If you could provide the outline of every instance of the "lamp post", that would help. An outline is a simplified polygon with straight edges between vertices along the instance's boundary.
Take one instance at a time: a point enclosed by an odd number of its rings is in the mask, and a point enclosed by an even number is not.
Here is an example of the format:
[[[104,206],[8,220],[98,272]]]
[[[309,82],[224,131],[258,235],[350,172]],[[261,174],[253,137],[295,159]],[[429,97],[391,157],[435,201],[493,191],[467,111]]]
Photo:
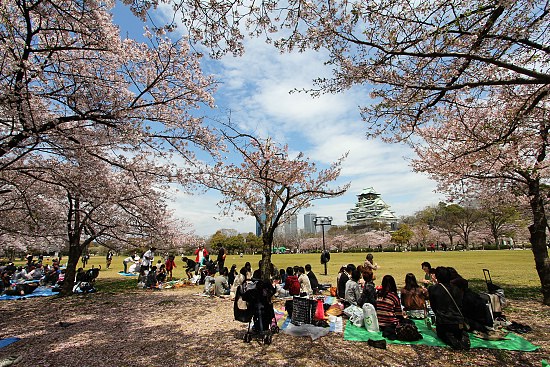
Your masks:
[[[322,237],[323,255],[325,252],[325,242],[324,227],[326,226],[330,226],[333,218],[332,217],[322,216],[318,216],[312,219],[315,226],[321,226],[322,230]],[[327,263],[325,260],[324,265],[324,275],[327,275]]]

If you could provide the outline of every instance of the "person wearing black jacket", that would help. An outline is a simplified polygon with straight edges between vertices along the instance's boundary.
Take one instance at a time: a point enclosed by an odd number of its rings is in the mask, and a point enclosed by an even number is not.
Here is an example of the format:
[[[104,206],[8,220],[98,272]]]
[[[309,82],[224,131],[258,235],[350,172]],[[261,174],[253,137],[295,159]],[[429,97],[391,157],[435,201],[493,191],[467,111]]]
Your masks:
[[[313,293],[314,294],[319,294],[319,283],[317,279],[315,274],[312,272],[312,268],[310,264],[306,264],[305,266],[305,270],[310,282]]]
[[[339,298],[344,299],[345,299],[345,295],[346,285],[347,282],[350,278],[351,274],[356,267],[352,264],[348,264],[345,270],[341,275],[338,281],[337,286],[337,294]]]
[[[435,274],[438,283],[428,288],[431,308],[434,312],[436,317],[436,330],[438,338],[456,350],[466,350],[470,348],[470,341],[466,329],[466,323],[461,311],[462,303],[462,292],[455,286],[450,283],[451,279],[451,275],[448,268],[444,267],[436,267]]]

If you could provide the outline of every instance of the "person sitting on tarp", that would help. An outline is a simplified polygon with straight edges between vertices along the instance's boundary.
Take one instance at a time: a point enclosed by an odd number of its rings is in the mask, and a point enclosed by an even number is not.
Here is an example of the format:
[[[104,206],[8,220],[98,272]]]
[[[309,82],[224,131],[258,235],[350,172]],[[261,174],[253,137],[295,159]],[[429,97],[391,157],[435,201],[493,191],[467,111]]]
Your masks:
[[[360,270],[356,269],[351,272],[351,278],[347,281],[346,285],[345,296],[345,306],[353,305],[358,307],[358,302],[361,296],[362,291],[359,282],[361,275]]]
[[[461,276],[454,268],[448,267],[451,277],[450,284],[459,289],[462,294],[462,303],[461,310],[468,326],[468,331],[471,332],[475,331],[486,332],[488,327],[493,327],[493,317],[485,299],[483,299],[479,293],[473,291],[469,288],[468,281]]]
[[[361,272],[362,273],[363,281],[364,282],[361,295],[357,303],[358,307],[362,307],[365,303],[369,303],[376,307],[376,297],[377,299],[375,284],[374,286],[373,277],[374,275],[371,269],[363,268]]]
[[[291,267],[287,267],[286,272],[287,270],[287,276],[285,284],[283,288],[284,289],[288,291],[288,295],[291,296],[296,296],[300,295],[300,284],[298,278],[294,273],[294,269]]]
[[[382,287],[378,293],[376,303],[376,309],[379,326],[383,337],[391,339],[396,339],[396,327],[399,321],[403,319],[403,314],[400,300],[397,294],[397,288],[394,277],[390,275],[385,275],[382,280]]]
[[[419,319],[424,319],[425,315],[426,299],[428,299],[428,290],[424,287],[418,285],[415,275],[412,273],[407,273],[405,279],[405,286],[401,290],[401,301],[405,310],[407,315],[412,318]]]
[[[355,265],[351,264],[348,264],[343,272],[339,275],[337,285],[337,294],[339,298],[344,299],[345,299],[346,285],[347,281],[350,279],[352,271],[356,269]]]
[[[300,295],[303,296],[309,296],[313,294],[313,291],[310,282],[309,278],[305,273],[305,268],[301,266],[297,268],[297,273],[298,279],[300,286]]]
[[[430,304],[436,316],[436,331],[438,338],[456,350],[466,350],[470,349],[470,341],[466,331],[467,325],[461,310],[462,300],[462,292],[455,286],[451,284],[451,275],[449,269],[445,267],[440,266],[435,269],[435,274],[437,283],[428,288]]]
[[[34,269],[31,265],[31,269],[33,269],[28,273],[27,278],[27,280],[40,280],[45,275],[41,264],[39,262]]]
[[[312,269],[311,264],[306,264],[305,266],[305,270],[310,282],[311,287],[313,294],[319,294],[319,284],[318,280],[316,276],[313,272]]]

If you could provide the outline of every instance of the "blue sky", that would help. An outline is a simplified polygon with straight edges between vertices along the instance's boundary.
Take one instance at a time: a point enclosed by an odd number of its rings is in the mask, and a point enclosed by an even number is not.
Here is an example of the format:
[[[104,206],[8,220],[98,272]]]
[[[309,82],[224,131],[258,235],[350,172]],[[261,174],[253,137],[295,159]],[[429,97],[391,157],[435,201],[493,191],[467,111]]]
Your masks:
[[[373,187],[391,207],[397,216],[409,215],[443,199],[441,195],[433,193],[436,184],[423,175],[411,171],[407,160],[413,154],[407,146],[365,139],[366,127],[360,117],[358,107],[370,103],[369,86],[357,87],[343,93],[324,95],[318,98],[313,98],[303,93],[288,94],[293,89],[307,89],[312,86],[312,79],[330,75],[331,69],[323,64],[327,57],[323,52],[308,51],[303,53],[281,54],[272,46],[265,44],[260,38],[246,41],[246,54],[242,57],[227,56],[218,61],[209,61],[205,66],[205,72],[214,74],[221,84],[215,96],[217,109],[207,113],[223,120],[230,109],[232,122],[238,124],[240,129],[264,137],[269,136],[281,144],[288,143],[290,151],[300,151],[321,165],[328,165],[349,150],[349,155],[343,166],[342,174],[336,184],[352,183],[350,189],[340,198],[317,200],[312,207],[302,210],[298,219],[298,226],[303,229],[303,215],[307,212],[333,217],[333,224],[345,225],[346,212],[355,205],[359,193],[366,187]],[[232,228],[242,232],[255,232],[255,223],[253,217],[237,222],[229,218],[220,218],[219,209],[216,204],[220,198],[217,193],[211,192],[204,195],[189,196],[177,192],[174,202],[170,204],[178,217],[184,218],[193,224],[195,232],[202,236],[212,235],[219,228]],[[115,22],[119,23],[124,33],[140,34],[142,25],[118,9],[115,13]]]

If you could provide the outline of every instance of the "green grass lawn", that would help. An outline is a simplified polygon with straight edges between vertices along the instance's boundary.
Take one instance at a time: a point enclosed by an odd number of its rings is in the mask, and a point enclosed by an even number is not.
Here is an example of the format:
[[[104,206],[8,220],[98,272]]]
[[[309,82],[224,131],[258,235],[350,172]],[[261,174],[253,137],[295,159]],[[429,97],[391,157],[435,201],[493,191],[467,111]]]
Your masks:
[[[503,287],[507,296],[514,298],[539,297],[540,282],[536,272],[532,252],[528,250],[502,250],[498,251],[429,252],[387,253],[374,253],[374,260],[380,267],[376,272],[378,285],[385,274],[393,275],[399,287],[403,285],[406,273],[411,272],[419,278],[423,277],[423,272],[420,265],[423,261],[429,261],[433,267],[440,266],[452,266],[464,277],[468,279],[472,288],[480,290],[485,290],[485,283],[482,269],[486,268],[490,270],[493,282]],[[272,258],[273,263],[280,269],[289,266],[311,264],[321,283],[336,283],[336,274],[341,266],[350,263],[357,265],[364,263],[366,253],[332,253],[327,269],[328,275],[324,276],[324,267],[320,262],[320,254],[274,254]],[[91,257],[87,267],[101,265],[102,269],[99,283],[106,282],[107,288],[114,291],[118,288],[123,288],[131,287],[136,278],[126,278],[116,274],[123,269],[122,261],[124,257],[120,256],[115,256],[110,270],[105,268],[105,258],[101,256]],[[226,266],[237,265],[237,269],[241,268],[247,260],[251,262],[253,269],[257,268],[261,255],[227,255]],[[174,273],[176,279],[183,278],[185,274],[181,258],[177,256],[176,261],[177,267]]]

